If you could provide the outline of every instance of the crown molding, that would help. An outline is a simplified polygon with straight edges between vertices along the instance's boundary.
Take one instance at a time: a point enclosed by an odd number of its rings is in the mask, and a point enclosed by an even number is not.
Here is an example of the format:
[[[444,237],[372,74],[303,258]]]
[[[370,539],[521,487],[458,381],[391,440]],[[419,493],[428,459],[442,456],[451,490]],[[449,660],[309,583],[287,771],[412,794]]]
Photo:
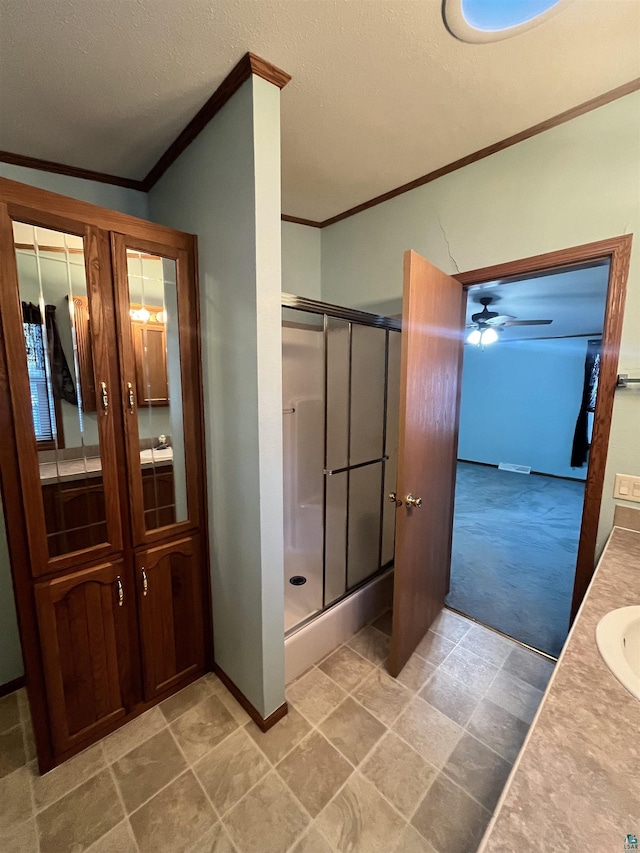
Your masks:
[[[321,228],[323,227],[323,223],[321,222],[288,215],[282,213],[281,218],[282,221],[297,224],[308,226],[308,227]]]
[[[122,177],[87,169],[72,166],[56,162],[17,154],[5,151],[0,151],[0,162],[47,172],[119,186],[144,192],[143,181]]]
[[[68,176],[110,184],[147,193],[172,164],[251,75],[259,76],[281,89],[291,80],[290,75],[249,51],[240,60],[204,105],[168,148],[143,180],[121,177],[4,151],[0,151],[0,162]],[[458,170],[632,93],[640,90],[640,77],[635,79],[498,142],[463,157],[409,182],[324,220],[318,221],[282,214],[282,221],[318,228],[324,228]]]
[[[640,77],[629,82],[513,135],[461,158],[396,188],[353,207],[341,213],[322,221],[319,227],[324,228],[435,180],[553,128],[634,92],[640,90]]]
[[[248,51],[240,60],[208,100],[159,159],[142,181],[143,190],[148,192],[179,156],[193,141],[240,87],[247,80],[254,74],[282,89],[290,80],[290,75],[263,59]]]
[[[260,77],[281,89],[291,80],[290,75],[255,54],[248,52],[240,60],[194,117],[162,155],[143,180],[117,176],[92,170],[80,168],[56,162],[21,155],[0,150],[0,162],[68,176],[110,184],[144,192],[148,192],[188,146],[199,134],[247,79],[254,75]]]

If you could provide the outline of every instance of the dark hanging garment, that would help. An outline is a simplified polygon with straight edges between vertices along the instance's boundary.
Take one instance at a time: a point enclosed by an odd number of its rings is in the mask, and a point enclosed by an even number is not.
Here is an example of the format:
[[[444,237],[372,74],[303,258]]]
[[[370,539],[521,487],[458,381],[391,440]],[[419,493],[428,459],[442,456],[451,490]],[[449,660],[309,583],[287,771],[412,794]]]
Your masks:
[[[594,413],[597,396],[601,353],[601,340],[590,340],[588,342],[585,366],[582,400],[576,424],[571,457],[571,467],[582,467],[586,464],[590,445],[589,424],[589,413]]]
[[[77,396],[71,373],[63,350],[55,317],[56,307],[52,305],[45,305],[45,316],[46,343],[49,360],[52,390],[54,397],[65,401],[73,405],[77,405]],[[41,311],[37,305],[23,302],[22,306],[24,323],[29,325],[42,327]]]

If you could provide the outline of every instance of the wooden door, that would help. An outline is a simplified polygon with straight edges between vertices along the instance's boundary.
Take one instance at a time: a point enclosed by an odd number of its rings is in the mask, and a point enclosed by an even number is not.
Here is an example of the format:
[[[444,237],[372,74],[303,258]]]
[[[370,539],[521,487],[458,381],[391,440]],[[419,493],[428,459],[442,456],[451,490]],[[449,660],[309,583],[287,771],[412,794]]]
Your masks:
[[[115,413],[117,405],[117,361],[113,356],[115,329],[108,235],[93,226],[81,224],[38,210],[0,203],[0,293],[3,301],[0,319],[6,349],[9,384],[19,460],[21,499],[27,524],[31,575],[37,577],[101,560],[115,560],[123,550]],[[82,504],[82,489],[92,510],[83,525],[62,494],[76,488],[76,507]],[[99,388],[99,411],[96,412],[95,388]]]
[[[442,608],[448,587],[450,567],[459,397],[459,376],[462,357],[464,298],[462,284],[436,268],[414,251],[405,253],[404,272],[397,496],[398,500],[394,588],[393,629],[389,665],[390,674],[397,676]],[[420,506],[411,505],[411,497],[422,502]]]
[[[64,753],[79,743],[93,737],[127,713],[127,696],[131,687],[127,682],[127,664],[129,660],[129,640],[131,619],[135,620],[135,599],[124,576],[122,560],[85,569],[51,580],[35,584],[34,588],[52,735],[56,754]]]
[[[129,489],[133,538],[135,546],[149,546],[156,542],[195,534],[199,527],[202,502],[202,471],[201,404],[200,387],[193,377],[199,377],[197,292],[193,254],[173,246],[131,239],[125,235],[115,234],[111,238],[117,304],[118,340],[123,381],[122,395],[125,412],[125,433],[129,473]]]
[[[166,356],[166,338],[164,326],[155,326],[132,322],[132,328],[136,367],[136,385],[139,404],[155,406],[169,406],[169,395]]]
[[[173,688],[182,681],[194,677],[204,666],[203,607],[203,594],[201,554],[198,537],[187,537],[174,542],[152,548],[137,555],[136,559],[145,699],[149,700]]]

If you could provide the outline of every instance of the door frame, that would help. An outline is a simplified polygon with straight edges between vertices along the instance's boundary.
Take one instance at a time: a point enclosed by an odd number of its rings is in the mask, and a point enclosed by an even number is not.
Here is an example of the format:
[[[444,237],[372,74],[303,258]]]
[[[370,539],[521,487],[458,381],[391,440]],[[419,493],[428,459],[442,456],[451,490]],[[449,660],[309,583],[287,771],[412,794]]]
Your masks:
[[[466,294],[471,287],[499,279],[529,278],[536,274],[547,274],[567,268],[586,266],[606,259],[610,264],[608,285],[602,336],[602,350],[598,388],[589,458],[570,618],[570,625],[575,617],[594,573],[597,536],[606,465],[615,392],[627,281],[633,235],[628,234],[569,248],[452,275],[462,284]]]

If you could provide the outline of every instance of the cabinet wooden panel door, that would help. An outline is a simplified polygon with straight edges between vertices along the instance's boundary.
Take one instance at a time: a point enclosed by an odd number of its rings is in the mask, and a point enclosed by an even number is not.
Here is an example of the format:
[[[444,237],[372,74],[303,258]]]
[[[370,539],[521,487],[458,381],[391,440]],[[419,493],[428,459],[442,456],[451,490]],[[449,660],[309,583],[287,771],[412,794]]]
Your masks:
[[[48,581],[37,583],[34,587],[52,735],[56,752],[64,753],[78,742],[85,740],[126,714],[126,697],[128,686],[124,682],[124,664],[128,658],[129,617],[135,609],[135,599],[125,587],[122,560],[85,569]]]
[[[31,575],[36,578],[104,560],[114,560],[123,549],[121,492],[119,488],[118,459],[119,432],[117,404],[119,376],[113,349],[116,332],[110,266],[108,234],[97,228],[36,209],[0,204],[0,290],[2,335],[4,339],[24,516],[27,528]]]
[[[139,608],[142,643],[142,659],[145,700],[151,700],[204,667],[202,569],[198,537],[187,537],[177,541],[149,549],[137,555],[136,560],[139,589]]]
[[[149,406],[169,406],[169,394],[166,355],[166,338],[164,326],[143,325],[132,321],[132,327],[136,367],[136,380],[138,403]]]
[[[143,240],[134,240],[123,234],[112,234],[112,255],[117,308],[118,336],[126,416],[124,420],[134,547],[149,547],[173,537],[177,540],[197,533],[200,526],[202,501],[202,450],[200,430],[201,394],[194,377],[199,375],[198,329],[198,307],[193,254],[169,245]]]

